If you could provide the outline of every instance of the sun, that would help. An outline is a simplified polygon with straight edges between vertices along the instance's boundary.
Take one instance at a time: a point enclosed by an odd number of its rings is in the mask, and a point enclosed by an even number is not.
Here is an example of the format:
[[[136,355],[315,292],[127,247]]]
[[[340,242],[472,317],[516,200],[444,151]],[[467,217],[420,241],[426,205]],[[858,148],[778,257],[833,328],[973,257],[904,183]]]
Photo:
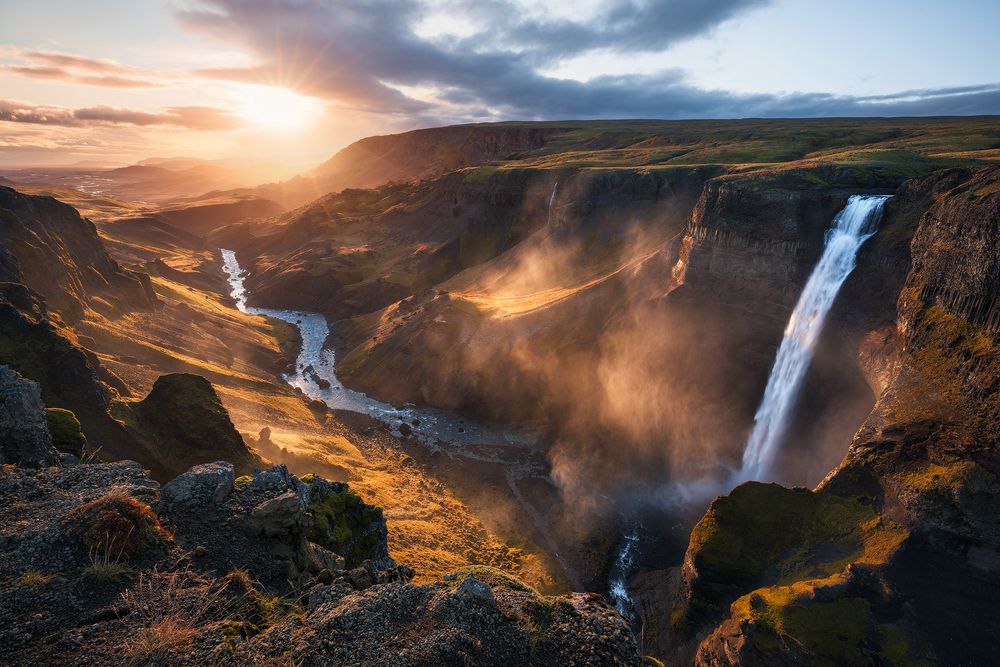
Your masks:
[[[307,127],[320,111],[321,105],[316,99],[300,95],[282,87],[259,85],[246,85],[240,87],[236,97],[236,112],[252,126],[258,129],[279,132],[293,132]]]

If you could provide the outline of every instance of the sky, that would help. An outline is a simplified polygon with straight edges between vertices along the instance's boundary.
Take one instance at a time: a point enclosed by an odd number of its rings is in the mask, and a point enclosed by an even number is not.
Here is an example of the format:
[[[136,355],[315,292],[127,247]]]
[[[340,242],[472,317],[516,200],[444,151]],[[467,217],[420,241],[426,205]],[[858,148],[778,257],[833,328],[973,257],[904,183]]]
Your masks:
[[[52,165],[88,161],[125,165],[153,155],[236,158],[300,169],[320,163],[349,142],[365,136],[454,123],[520,119],[789,117],[1000,114],[1000,1],[840,0],[431,0],[0,0],[0,166]]]

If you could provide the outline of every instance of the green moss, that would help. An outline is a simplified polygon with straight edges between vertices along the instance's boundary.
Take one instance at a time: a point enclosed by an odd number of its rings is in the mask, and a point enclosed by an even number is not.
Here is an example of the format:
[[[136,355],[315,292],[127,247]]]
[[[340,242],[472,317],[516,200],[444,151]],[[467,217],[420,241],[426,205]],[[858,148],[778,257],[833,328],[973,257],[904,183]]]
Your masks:
[[[746,483],[729,494],[716,500],[692,532],[690,547],[699,571],[734,582],[755,580],[768,568],[776,567],[778,581],[814,576],[826,576],[842,568],[846,562],[860,554],[864,546],[861,524],[876,517],[871,507],[859,499],[839,497],[829,493],[816,493],[803,489],[790,490],[775,484]],[[827,557],[817,554],[818,547],[827,547]]]
[[[307,539],[344,557],[347,568],[355,567],[368,558],[372,551],[384,537],[384,531],[372,530],[372,524],[382,519],[382,508],[366,504],[351,488],[345,488],[339,493],[328,493],[323,499],[307,506],[313,517],[313,523],[307,531]]]
[[[252,482],[253,478],[251,475],[241,475],[234,480],[234,484],[237,486],[242,486],[251,482]]]
[[[80,423],[72,411],[60,408],[47,408],[46,413],[47,425],[55,447],[60,451],[71,453],[77,456],[81,455],[87,443],[86,439],[82,432]]]
[[[826,488],[817,492],[801,489],[787,489],[776,484],[747,483],[715,501],[693,530],[688,552],[699,574],[698,589],[689,602],[683,602],[673,610],[671,619],[673,630],[683,633],[692,631],[705,622],[717,622],[731,601],[739,596],[748,605],[747,594],[763,584],[779,585],[768,589],[771,599],[778,595],[795,596],[813,588],[815,580],[839,581],[848,565],[854,563],[867,565],[884,563],[909,534],[902,526],[884,520],[874,511],[871,493],[862,482],[864,477],[859,471],[852,481],[847,478],[851,471],[847,468],[843,486],[855,495],[838,495]],[[773,599],[753,614],[764,616],[776,607]],[[770,641],[766,635],[759,635],[758,641]],[[778,618],[770,618],[772,624],[778,624]]]
[[[495,167],[477,167],[463,170],[462,173],[464,179],[467,183],[475,185],[483,185],[489,182],[492,177],[500,170]]]
[[[1000,350],[992,333],[936,305],[919,311],[914,322],[914,343],[909,347],[913,362],[923,376],[939,394],[955,407],[976,406],[971,421],[977,422],[983,437],[992,438],[1000,428],[1000,392],[995,391],[995,378],[1000,377]]]

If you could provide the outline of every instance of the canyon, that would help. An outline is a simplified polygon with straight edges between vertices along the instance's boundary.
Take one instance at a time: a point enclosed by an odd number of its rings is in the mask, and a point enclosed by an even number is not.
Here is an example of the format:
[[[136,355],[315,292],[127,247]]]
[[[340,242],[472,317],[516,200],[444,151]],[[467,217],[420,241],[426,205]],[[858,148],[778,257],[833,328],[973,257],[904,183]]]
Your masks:
[[[996,520],[1000,291],[1000,120],[985,117],[916,119],[530,122],[445,127],[360,140],[302,178],[193,196],[142,203],[75,188],[79,181],[11,173],[0,191],[0,361],[35,417],[49,415],[49,431],[4,451],[0,587],[9,628],[0,646],[26,661],[50,651],[67,664],[77,650],[55,639],[86,624],[85,643],[107,657],[113,632],[137,633],[149,625],[127,591],[168,591],[162,573],[183,572],[182,591],[231,590],[229,569],[249,570],[256,596],[292,600],[298,611],[260,623],[214,610],[192,656],[237,664],[288,654],[309,664],[363,664],[397,651],[410,664],[472,663],[769,665],[984,664],[995,652],[1000,540]],[[143,544],[118,580],[77,585],[65,575],[42,594],[21,583],[26,565],[64,574],[89,567],[68,516],[114,486],[146,506],[170,535]],[[840,224],[864,201],[849,253],[809,318],[794,318]],[[772,384],[800,322],[812,320],[770,441],[761,445]],[[170,497],[221,480],[222,488],[177,505]],[[346,620],[358,609],[387,615],[386,627]],[[313,530],[323,519],[349,526],[336,538]],[[318,639],[324,634],[357,644],[350,656]],[[31,560],[41,544],[60,547],[44,565]],[[239,639],[224,653],[226,625],[236,619]]]

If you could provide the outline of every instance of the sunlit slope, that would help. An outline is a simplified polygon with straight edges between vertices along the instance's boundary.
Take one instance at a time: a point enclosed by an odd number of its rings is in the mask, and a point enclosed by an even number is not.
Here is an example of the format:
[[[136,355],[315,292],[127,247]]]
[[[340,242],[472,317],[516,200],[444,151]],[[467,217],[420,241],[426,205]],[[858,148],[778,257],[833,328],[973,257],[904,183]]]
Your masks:
[[[297,332],[286,323],[240,312],[229,298],[217,255],[182,233],[166,235],[163,225],[127,224],[109,220],[99,224],[114,253],[123,259],[152,256],[157,259],[131,265],[148,274],[162,307],[155,311],[131,313],[115,320],[92,316],[80,324],[80,341],[96,352],[102,364],[119,375],[135,398],[145,395],[157,377],[167,372],[188,372],[206,376],[213,384],[245,441],[267,460],[283,463],[302,474],[309,472],[350,482],[366,499],[383,507],[390,526],[389,545],[394,558],[413,564],[421,581],[476,562],[499,567],[545,589],[560,585],[543,551],[522,535],[511,538],[490,514],[503,512],[503,498],[496,498],[481,515],[472,510],[466,498],[408,457],[377,423],[362,417],[337,416],[292,390],[279,377],[297,350]]]

